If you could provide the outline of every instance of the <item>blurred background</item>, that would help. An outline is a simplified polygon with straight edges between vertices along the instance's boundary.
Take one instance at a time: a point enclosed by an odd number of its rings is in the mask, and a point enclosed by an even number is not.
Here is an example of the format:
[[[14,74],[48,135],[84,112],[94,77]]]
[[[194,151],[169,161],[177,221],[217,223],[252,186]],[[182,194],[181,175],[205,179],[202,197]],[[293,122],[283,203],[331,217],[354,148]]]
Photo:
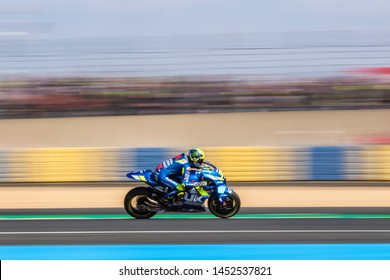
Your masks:
[[[116,0],[109,3],[105,1],[76,1],[20,0],[16,2],[7,0],[0,3],[0,118],[23,118],[200,113],[264,111],[327,110],[352,109],[383,109],[389,107],[390,47],[390,22],[387,16],[389,4],[384,0],[348,2],[341,8],[335,0],[324,2],[320,1],[293,0],[288,6],[281,0],[265,3],[248,0],[244,3],[232,0],[224,1],[189,0],[184,2],[173,0],[136,2]]]
[[[336,0],[324,1],[293,0],[287,4],[282,0],[272,1],[165,0],[161,1],[91,1],[6,0],[0,3],[0,181],[4,183],[125,182],[124,172],[132,169],[155,168],[160,162],[194,146],[205,149],[208,159],[221,167],[227,178],[234,182],[325,180],[331,181],[390,180],[390,170],[390,4],[384,0],[362,1],[348,1],[341,6]],[[12,197],[3,195],[3,207],[19,207]],[[45,207],[36,201],[22,207]]]
[[[390,99],[389,79],[390,75],[390,30],[350,31],[282,32],[177,36],[70,39],[38,39],[26,32],[0,33],[0,58],[2,69],[0,76],[1,118],[23,118],[165,114],[276,111],[361,109],[385,109],[389,107]]]

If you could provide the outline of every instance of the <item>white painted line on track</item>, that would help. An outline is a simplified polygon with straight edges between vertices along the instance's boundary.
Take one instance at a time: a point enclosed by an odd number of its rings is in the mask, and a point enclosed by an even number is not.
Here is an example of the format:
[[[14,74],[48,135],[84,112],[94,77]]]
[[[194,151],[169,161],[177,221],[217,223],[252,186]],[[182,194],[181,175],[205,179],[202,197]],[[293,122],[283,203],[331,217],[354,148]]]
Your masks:
[[[210,234],[215,233],[221,234],[219,233],[390,233],[390,229],[388,230],[335,230],[329,229],[331,230],[213,230],[205,230],[183,231],[46,231],[38,232],[40,231],[20,232],[0,232],[0,235],[38,235],[42,234],[46,235],[65,234],[164,234],[187,233],[206,233]]]

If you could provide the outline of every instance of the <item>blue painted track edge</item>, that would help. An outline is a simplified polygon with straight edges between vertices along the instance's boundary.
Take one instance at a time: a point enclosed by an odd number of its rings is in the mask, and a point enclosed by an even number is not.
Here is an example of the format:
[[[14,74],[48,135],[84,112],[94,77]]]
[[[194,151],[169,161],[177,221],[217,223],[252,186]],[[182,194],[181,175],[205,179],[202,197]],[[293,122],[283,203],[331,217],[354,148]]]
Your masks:
[[[390,260],[390,243],[385,243],[379,244],[374,244],[212,244],[208,245],[202,244],[180,244],[168,245],[164,244],[154,245],[26,245],[10,245],[0,246],[0,259],[5,260]]]

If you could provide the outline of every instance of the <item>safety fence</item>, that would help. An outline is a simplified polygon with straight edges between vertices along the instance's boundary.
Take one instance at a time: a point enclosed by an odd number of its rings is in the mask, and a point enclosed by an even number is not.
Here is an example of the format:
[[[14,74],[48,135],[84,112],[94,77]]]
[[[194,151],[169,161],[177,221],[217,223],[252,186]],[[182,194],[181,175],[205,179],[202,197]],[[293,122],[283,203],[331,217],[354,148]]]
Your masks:
[[[215,147],[203,148],[206,154],[206,159],[219,167],[229,181],[275,181],[310,180],[390,180],[390,145],[383,146],[373,145],[369,146],[324,146],[302,147]],[[186,150],[179,148],[46,148],[44,149],[6,149],[0,150],[0,182],[74,182],[127,181],[126,172],[144,169],[153,169],[160,163]]]

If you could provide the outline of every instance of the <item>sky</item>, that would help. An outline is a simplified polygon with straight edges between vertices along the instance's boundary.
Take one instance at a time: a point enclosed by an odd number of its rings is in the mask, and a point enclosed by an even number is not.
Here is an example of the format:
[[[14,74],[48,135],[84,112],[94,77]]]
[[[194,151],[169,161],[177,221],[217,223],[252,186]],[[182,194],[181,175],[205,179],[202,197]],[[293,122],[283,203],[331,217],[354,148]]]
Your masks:
[[[271,32],[338,30],[390,29],[390,1],[386,0],[0,0],[0,25],[3,36],[7,32],[22,32],[52,38],[118,37],[151,36],[165,36],[215,34]]]
[[[360,67],[381,67],[390,65],[390,9],[390,0],[0,0],[0,62],[2,66],[0,74],[31,73],[60,74],[65,73],[110,73],[132,75],[246,74],[279,75],[331,75]]]

